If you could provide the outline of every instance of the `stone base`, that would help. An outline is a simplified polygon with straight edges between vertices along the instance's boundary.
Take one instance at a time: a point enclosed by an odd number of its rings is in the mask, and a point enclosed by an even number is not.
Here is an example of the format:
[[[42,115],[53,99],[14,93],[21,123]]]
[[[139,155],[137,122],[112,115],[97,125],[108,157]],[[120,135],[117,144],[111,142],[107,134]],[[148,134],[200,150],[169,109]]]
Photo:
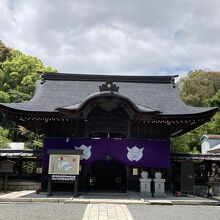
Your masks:
[[[155,190],[154,197],[164,197],[166,196],[165,191],[164,185],[165,183],[165,179],[156,179],[152,180],[154,181]]]
[[[154,193],[154,197],[158,197],[156,198],[161,197],[166,197],[165,191],[164,193],[160,193],[156,192]]]
[[[151,196],[151,181],[153,180],[149,179],[145,179],[141,178],[140,181],[140,191],[141,195],[146,196]]]

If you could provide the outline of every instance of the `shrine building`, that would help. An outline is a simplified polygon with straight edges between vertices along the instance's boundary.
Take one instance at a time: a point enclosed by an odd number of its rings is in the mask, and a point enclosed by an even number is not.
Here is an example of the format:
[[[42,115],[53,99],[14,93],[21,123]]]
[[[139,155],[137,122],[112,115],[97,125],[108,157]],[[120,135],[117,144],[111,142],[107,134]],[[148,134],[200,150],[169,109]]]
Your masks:
[[[29,102],[19,103],[0,103],[0,111],[9,119],[39,135],[44,134],[43,153],[42,157],[43,175],[47,177],[48,167],[48,149],[80,149],[84,151],[80,161],[79,188],[84,191],[99,190],[112,190],[124,192],[131,190],[138,190],[141,171],[148,171],[152,179],[155,171],[160,171],[168,184],[170,180],[171,154],[170,138],[178,136],[198,127],[210,120],[218,108],[204,108],[187,106],[181,101],[175,79],[178,75],[168,76],[127,76],[105,75],[93,75],[54,73],[42,73],[41,80],[37,81],[35,94]]]

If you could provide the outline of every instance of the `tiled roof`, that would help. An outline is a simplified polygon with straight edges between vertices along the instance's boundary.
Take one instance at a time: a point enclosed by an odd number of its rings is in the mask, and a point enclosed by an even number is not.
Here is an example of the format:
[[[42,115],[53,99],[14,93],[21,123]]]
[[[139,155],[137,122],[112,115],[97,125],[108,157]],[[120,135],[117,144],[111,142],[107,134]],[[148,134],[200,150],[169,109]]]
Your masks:
[[[216,153],[218,154],[211,153],[203,154],[194,154],[178,153],[172,153],[172,159],[177,160],[199,160],[197,161],[205,160],[216,161],[220,161],[220,154]]]
[[[5,109],[21,111],[44,112],[58,112],[58,109],[71,107],[71,110],[77,109],[88,97],[94,94],[103,94],[99,89],[100,86],[107,81],[112,81],[115,85],[119,87],[119,92],[109,92],[109,94],[118,94],[123,97],[126,97],[136,106],[139,111],[155,111],[159,112],[163,115],[177,115],[198,114],[216,110],[213,108],[209,108],[191,107],[184,104],[180,98],[178,88],[173,82],[173,81],[176,76],[163,76],[159,77],[147,76],[102,76],[61,74],[45,74],[42,79],[42,81],[37,81],[36,90],[34,96],[29,102],[21,103],[0,103],[0,110]]]
[[[212,134],[211,135],[207,134],[208,135],[203,135],[200,140],[203,140],[204,138],[211,139],[220,139],[220,135],[216,135]]]
[[[220,153],[220,144],[218,144],[218,145],[208,150],[207,152],[212,153]]]
[[[13,157],[42,157],[42,151],[38,150],[17,150],[5,149],[1,149],[0,152],[0,157],[8,157],[6,158]]]

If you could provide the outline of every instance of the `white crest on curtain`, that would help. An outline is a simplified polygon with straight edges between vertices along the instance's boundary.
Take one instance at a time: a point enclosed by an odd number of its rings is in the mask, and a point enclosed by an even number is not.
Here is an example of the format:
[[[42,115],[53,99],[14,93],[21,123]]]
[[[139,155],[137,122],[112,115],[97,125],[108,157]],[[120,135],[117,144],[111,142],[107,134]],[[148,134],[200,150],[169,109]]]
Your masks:
[[[83,150],[83,155],[80,155],[80,160],[84,160],[82,159],[88,160],[91,156],[91,147],[93,146],[90,146],[86,147],[88,146],[82,144],[80,147],[77,147],[75,146],[76,151],[77,150]]]
[[[132,148],[127,147],[128,152],[127,155],[128,160],[133,161],[139,161],[143,156],[143,152],[144,148],[139,148],[135,146]]]

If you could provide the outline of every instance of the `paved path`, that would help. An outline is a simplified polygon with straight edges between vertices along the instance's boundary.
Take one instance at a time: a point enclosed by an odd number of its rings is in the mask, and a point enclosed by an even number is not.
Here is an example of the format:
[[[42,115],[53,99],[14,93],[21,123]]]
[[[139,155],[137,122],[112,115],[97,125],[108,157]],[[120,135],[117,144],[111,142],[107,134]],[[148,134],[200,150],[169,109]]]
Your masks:
[[[0,203],[0,220],[82,220],[83,215],[85,211],[86,205],[84,204],[74,204],[52,203],[5,203],[7,204]]]
[[[165,220],[210,220],[219,220],[220,210],[220,206],[190,206],[186,205],[182,206],[170,205],[168,206],[164,205],[160,206],[156,205],[140,205],[142,204],[134,205],[112,204],[100,203],[102,204],[75,204],[53,203],[7,203],[6,204],[0,203],[0,220],[46,220],[92,220],[132,220],[132,216],[134,220],[156,220],[160,219]]]
[[[162,205],[164,206],[158,205],[127,205],[128,208],[132,215],[134,220],[159,220],[157,219],[166,220],[219,220],[220,218],[220,206],[200,206],[180,205],[182,206],[176,205],[170,206]]]
[[[28,194],[32,193],[36,194],[35,191],[31,190],[25,190],[21,191],[17,191],[1,194],[0,193],[0,198],[13,198],[11,199],[22,197],[27,195]]]
[[[120,204],[106,204],[103,203],[99,204],[88,204],[85,211],[83,218],[83,220],[133,220],[133,219],[126,205]]]
[[[172,205],[170,204],[177,205],[215,205],[220,203],[220,197],[216,197],[212,199],[210,198],[194,197],[189,195],[186,197],[176,197],[171,195],[167,195],[166,197],[161,198],[157,198],[147,197],[136,192],[122,193],[83,193],[78,197],[74,198],[73,193],[69,192],[54,192],[53,196],[47,197],[47,192],[41,192],[40,194],[36,194],[36,192],[32,190],[25,190],[23,191],[12,192],[4,193],[0,194],[0,202],[48,202],[79,203],[87,204],[90,203],[104,203],[127,204],[151,204],[156,205],[154,204]]]

